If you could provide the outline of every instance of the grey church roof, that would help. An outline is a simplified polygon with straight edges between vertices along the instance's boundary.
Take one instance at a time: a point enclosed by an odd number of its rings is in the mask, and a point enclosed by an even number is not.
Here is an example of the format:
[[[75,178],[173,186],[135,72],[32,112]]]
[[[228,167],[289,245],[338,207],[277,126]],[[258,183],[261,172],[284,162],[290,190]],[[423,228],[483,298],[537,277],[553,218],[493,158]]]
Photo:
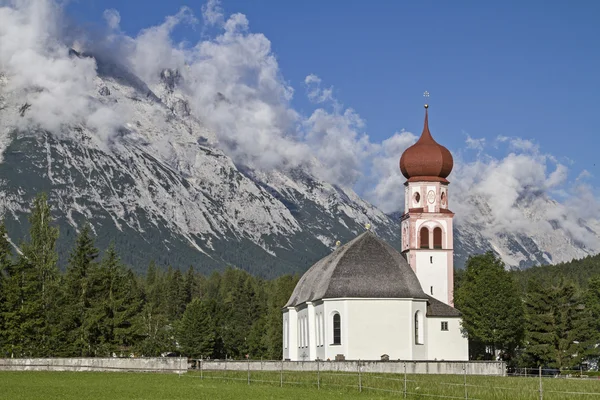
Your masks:
[[[427,296],[428,300],[427,311],[426,317],[460,317],[461,315],[460,311],[428,295]]]
[[[410,298],[429,299],[423,291],[416,275],[402,255],[395,249],[369,231],[367,231],[334,251],[316,263],[302,276],[285,307],[296,306],[306,302],[330,298],[352,297],[357,298]]]

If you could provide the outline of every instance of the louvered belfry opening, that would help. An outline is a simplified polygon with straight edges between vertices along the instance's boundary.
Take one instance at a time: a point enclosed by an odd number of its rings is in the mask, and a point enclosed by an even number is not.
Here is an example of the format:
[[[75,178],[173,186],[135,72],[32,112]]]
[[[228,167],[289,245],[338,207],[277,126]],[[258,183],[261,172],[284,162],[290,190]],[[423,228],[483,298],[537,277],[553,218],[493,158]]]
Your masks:
[[[428,228],[424,227],[420,229],[420,248],[424,249],[428,249],[430,247],[429,244],[429,232]]]
[[[433,233],[433,241],[434,249],[442,249],[442,229],[439,227],[435,227]]]

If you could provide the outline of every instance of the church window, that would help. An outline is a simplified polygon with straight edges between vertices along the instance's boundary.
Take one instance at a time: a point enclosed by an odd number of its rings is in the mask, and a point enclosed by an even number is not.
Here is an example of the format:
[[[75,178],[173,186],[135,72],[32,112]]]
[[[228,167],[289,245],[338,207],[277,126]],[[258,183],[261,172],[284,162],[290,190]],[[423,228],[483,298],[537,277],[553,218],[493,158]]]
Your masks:
[[[317,328],[316,343],[317,341],[316,345],[319,346],[321,345],[321,328],[322,330],[321,323],[320,314],[317,314],[316,323]]]
[[[333,315],[333,344],[336,345],[340,345],[341,343],[341,319],[340,314],[337,313]]]
[[[418,205],[420,201],[420,193],[418,192],[417,191],[414,195],[414,201],[416,205]]]
[[[420,248],[429,248],[429,232],[428,228],[424,227],[420,229]]]
[[[433,264],[433,256],[430,256],[430,264]]]
[[[284,322],[284,348],[287,349],[288,347],[288,334],[289,324],[287,318],[286,318]]]
[[[323,346],[325,341],[325,339],[324,316],[322,312],[321,314],[321,319],[320,317],[321,323],[321,346]]]
[[[304,320],[302,316],[300,319],[300,346],[301,348],[304,347]]]
[[[423,332],[421,312],[418,310],[415,314],[414,319],[415,344],[423,344]]]
[[[441,330],[444,331],[448,331],[448,322],[446,321],[442,321],[441,324]]]
[[[308,324],[307,317],[304,317],[304,347],[308,347]]]
[[[433,241],[434,249],[442,249],[442,230],[440,227],[436,227],[433,231]]]

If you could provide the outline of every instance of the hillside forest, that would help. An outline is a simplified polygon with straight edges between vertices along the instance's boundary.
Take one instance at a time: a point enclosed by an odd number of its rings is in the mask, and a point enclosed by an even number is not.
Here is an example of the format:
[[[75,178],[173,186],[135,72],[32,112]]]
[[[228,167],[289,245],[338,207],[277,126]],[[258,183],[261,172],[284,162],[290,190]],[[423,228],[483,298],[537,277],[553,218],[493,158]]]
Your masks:
[[[142,275],[123,264],[114,247],[110,246],[101,254],[94,244],[94,232],[89,225],[83,226],[73,244],[66,265],[60,265],[56,247],[59,231],[52,219],[46,195],[36,196],[29,218],[31,232],[19,244],[16,252],[7,237],[4,225],[0,225],[0,357],[82,357],[183,355],[187,357],[273,359],[282,358],[282,306],[286,303],[298,280],[298,276],[284,275],[268,281],[232,267],[208,275],[198,274],[192,265],[186,272],[149,263]],[[507,271],[500,259],[491,253],[469,257],[465,270],[455,271],[455,305],[463,314],[463,331],[469,338],[471,359],[502,358],[519,366],[572,367],[599,356],[596,344],[600,342],[600,255],[553,266],[536,267],[523,271]]]

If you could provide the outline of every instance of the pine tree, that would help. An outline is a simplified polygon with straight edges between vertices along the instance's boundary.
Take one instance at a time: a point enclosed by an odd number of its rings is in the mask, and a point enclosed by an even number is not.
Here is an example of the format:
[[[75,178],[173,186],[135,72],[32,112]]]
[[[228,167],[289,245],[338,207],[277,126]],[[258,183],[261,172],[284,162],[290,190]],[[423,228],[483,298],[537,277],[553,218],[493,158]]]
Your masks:
[[[169,266],[166,278],[166,291],[167,311],[167,315],[170,321],[178,321],[184,313],[186,304],[185,299],[184,282],[182,274],[179,270],[174,270]]]
[[[492,253],[488,252],[484,255],[475,256],[468,259],[461,286],[456,292],[455,301],[457,307],[463,314],[463,328],[471,342],[479,343],[491,348],[493,354],[498,350],[506,356],[512,356],[524,337],[523,321],[524,315],[522,304],[517,287],[510,274],[505,270],[503,262]]]
[[[46,195],[42,194],[35,198],[30,219],[30,241],[21,245],[22,253],[16,263],[9,268],[9,277],[6,282],[5,293],[6,301],[4,307],[5,339],[8,350],[12,356],[50,356],[54,353],[59,335],[60,310],[58,306],[59,294],[59,277],[57,265],[58,256],[55,247],[58,236],[58,229],[51,225],[52,221]]]
[[[140,325],[138,319],[141,306],[140,292],[133,274],[122,265],[112,243],[107,250],[101,262],[92,272],[90,279],[91,302],[92,306],[85,323],[85,329],[89,331],[93,351],[96,356],[109,356],[113,353],[129,352],[139,333]]]
[[[215,337],[215,326],[211,314],[214,307],[209,301],[205,301],[198,299],[194,299],[187,307],[180,322],[177,325],[177,340],[181,347],[181,350],[184,355],[195,358],[204,357],[213,357],[214,353]]]
[[[12,259],[12,251],[11,246],[7,238],[6,228],[3,221],[0,225],[0,354],[10,355],[9,343],[7,339],[7,327],[5,321],[5,313],[9,311],[6,307],[8,292],[10,289],[9,285],[11,281]]]
[[[71,252],[64,281],[64,316],[62,327],[67,334],[67,345],[64,356],[89,356],[93,355],[91,351],[90,334],[85,328],[85,321],[91,307],[90,288],[90,273],[94,270],[96,260],[99,254],[93,239],[90,226],[86,222],[76,240],[75,246]]]
[[[145,292],[144,296],[145,300],[142,309],[140,317],[140,333],[143,339],[138,343],[137,350],[138,353],[145,356],[158,356],[165,352],[171,351],[175,349],[175,344],[167,316],[166,305],[166,294],[163,275],[158,271],[154,262],[151,262],[146,273]]]
[[[527,292],[525,300],[526,318],[526,328],[525,347],[523,357],[528,366],[555,366],[556,356],[556,348],[558,340],[556,327],[555,314],[553,308],[556,294],[554,288],[545,288],[535,279],[531,279],[527,286]]]

